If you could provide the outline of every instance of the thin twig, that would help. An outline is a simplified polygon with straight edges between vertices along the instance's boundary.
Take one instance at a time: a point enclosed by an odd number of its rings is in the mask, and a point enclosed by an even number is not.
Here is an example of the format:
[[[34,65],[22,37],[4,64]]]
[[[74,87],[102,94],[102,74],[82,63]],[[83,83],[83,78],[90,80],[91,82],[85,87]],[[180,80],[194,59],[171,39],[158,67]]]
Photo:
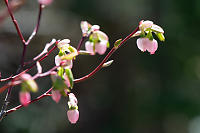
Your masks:
[[[18,77],[23,73],[27,72],[33,68],[36,64],[35,62],[33,65],[32,65],[27,69],[18,74],[13,76],[12,74],[10,77],[6,78],[0,80],[0,82],[12,80],[10,79],[14,79]],[[50,51],[46,53],[45,51],[46,55],[42,57],[42,58],[38,60],[40,62],[44,60],[44,59],[48,57],[48,56],[52,51],[56,49],[57,46],[54,46]],[[42,55],[44,55],[43,53]]]
[[[77,51],[79,51],[83,43],[86,38],[85,36],[82,36],[81,41],[80,39],[79,43],[77,47]]]
[[[20,68],[18,69],[16,73],[18,74],[19,73],[23,70],[24,65],[24,61],[26,53],[27,47],[31,40],[35,35],[37,32],[39,27],[40,21],[42,10],[43,9],[41,5],[38,7],[40,7],[38,20],[36,26],[36,27],[33,32],[34,32],[33,35],[31,35],[27,42],[25,40],[22,34],[17,21],[14,16],[12,11],[8,2],[8,0],[4,0],[4,1],[6,5],[10,16],[14,24],[18,34],[23,44],[23,50],[21,58]],[[14,87],[10,86],[8,89],[8,91],[5,98],[0,114],[0,122],[3,119],[6,114],[7,107],[9,103],[9,101],[8,100],[11,94],[12,88]]]
[[[35,99],[31,101],[28,102],[28,104],[34,103],[35,102],[45,97],[50,96],[52,95],[48,93],[54,88],[51,88],[48,90],[43,94],[39,96]],[[11,109],[6,111],[6,115],[7,114],[11,113],[25,106],[22,105],[19,105]]]

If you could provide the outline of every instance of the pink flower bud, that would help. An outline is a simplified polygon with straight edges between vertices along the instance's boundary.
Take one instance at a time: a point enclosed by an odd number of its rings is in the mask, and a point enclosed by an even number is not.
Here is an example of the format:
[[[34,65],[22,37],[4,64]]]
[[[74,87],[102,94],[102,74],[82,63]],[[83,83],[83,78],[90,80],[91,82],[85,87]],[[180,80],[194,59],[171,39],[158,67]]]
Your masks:
[[[25,81],[30,80],[32,80],[32,76],[29,74],[25,73],[21,75],[20,78]]]
[[[58,90],[53,90],[51,91],[52,95],[52,99],[57,103],[58,103],[61,97],[60,91]]]
[[[79,111],[75,109],[71,110],[68,110],[67,112],[68,120],[73,124],[74,124],[78,121],[79,117]]]
[[[22,86],[25,90],[29,91],[36,92],[38,91],[38,87],[36,83],[33,79],[31,75],[29,74],[25,73],[21,75],[20,74],[20,78],[21,78],[23,82],[22,81]]]
[[[43,5],[49,5],[54,1],[52,0],[38,0],[39,3]]]
[[[99,43],[95,44],[95,52],[99,53],[97,54],[103,55],[106,51],[107,47],[107,43],[109,42],[105,41],[102,41]]]
[[[81,24],[80,24],[83,36],[87,36],[89,27],[89,25],[87,21],[81,21]]]
[[[85,47],[86,51],[90,52],[92,56],[93,55],[95,54],[94,51],[93,46],[94,48],[94,43],[89,41],[88,40],[85,44]]]
[[[156,40],[155,39],[151,40],[148,39],[150,38],[140,38],[138,39],[137,40],[137,46],[141,51],[145,52],[147,50],[149,52],[151,53],[149,54],[154,54],[158,47],[158,44]]]
[[[20,103],[24,106],[28,106],[29,102],[31,99],[30,93],[29,92],[25,92],[21,91],[19,94]]]

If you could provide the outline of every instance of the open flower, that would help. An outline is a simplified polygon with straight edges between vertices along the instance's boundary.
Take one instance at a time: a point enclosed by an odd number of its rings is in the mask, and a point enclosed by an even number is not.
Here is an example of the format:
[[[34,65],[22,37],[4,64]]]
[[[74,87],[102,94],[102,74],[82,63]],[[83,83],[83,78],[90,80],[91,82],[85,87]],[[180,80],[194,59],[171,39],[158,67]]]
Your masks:
[[[96,53],[97,53],[101,55],[103,55],[106,51],[109,43],[108,38],[108,37],[104,32],[97,30],[93,32],[92,33],[90,36],[90,40],[85,43],[85,47],[86,51],[90,52],[92,56],[93,55]]]
[[[70,68],[71,69],[73,65],[73,61],[71,60],[62,60],[60,56],[58,55],[56,55],[55,58],[55,62],[56,66],[60,66],[61,61],[62,62],[62,66],[65,68]]]
[[[29,100],[30,102],[31,98],[30,92],[25,91],[21,91],[19,94],[19,98],[20,102],[23,106],[28,106],[29,104]]]
[[[147,51],[151,54],[154,54],[158,47],[158,44],[156,40],[155,39],[151,40],[148,39],[150,38],[141,38],[137,39],[137,47],[143,52]]]
[[[149,54],[154,54],[158,47],[158,44],[156,40],[155,39],[154,40],[153,33],[157,36],[160,41],[165,41],[165,38],[163,34],[164,34],[164,30],[159,26],[155,24],[151,21],[147,20],[148,21],[142,21],[144,20],[140,21],[139,25],[139,29],[132,37],[140,36],[142,38],[137,39],[137,46],[140,50],[144,52],[145,51],[147,51],[151,53]]]

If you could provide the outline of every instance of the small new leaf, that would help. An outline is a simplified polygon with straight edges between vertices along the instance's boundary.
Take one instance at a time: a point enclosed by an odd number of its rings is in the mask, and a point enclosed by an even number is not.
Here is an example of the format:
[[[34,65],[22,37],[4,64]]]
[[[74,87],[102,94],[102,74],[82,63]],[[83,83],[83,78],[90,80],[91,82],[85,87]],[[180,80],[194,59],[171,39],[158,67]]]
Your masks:
[[[39,62],[37,60],[36,66],[37,64],[37,70],[40,75],[42,72],[42,68]]]
[[[110,66],[113,62],[115,60],[111,60],[103,64],[102,68],[103,66],[103,68],[106,67]]]
[[[165,41],[165,38],[163,34],[161,33],[156,33],[156,35],[160,41]]]
[[[115,41],[114,45],[115,49],[116,47],[117,49],[120,44],[122,40],[123,39],[119,39]]]

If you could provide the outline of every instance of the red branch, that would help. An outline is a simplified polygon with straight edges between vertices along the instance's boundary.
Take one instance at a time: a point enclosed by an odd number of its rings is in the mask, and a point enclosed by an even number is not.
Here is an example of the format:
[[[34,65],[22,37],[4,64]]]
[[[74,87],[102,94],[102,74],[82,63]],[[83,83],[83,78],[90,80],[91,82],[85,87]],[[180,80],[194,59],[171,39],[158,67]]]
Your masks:
[[[50,96],[52,95],[48,93],[53,89],[51,87],[50,89],[46,91],[46,92],[35,99],[31,101],[28,102],[28,104],[34,103],[35,102],[45,97]],[[7,114],[11,113],[25,106],[22,105],[19,105],[11,109],[6,111],[6,115]]]

